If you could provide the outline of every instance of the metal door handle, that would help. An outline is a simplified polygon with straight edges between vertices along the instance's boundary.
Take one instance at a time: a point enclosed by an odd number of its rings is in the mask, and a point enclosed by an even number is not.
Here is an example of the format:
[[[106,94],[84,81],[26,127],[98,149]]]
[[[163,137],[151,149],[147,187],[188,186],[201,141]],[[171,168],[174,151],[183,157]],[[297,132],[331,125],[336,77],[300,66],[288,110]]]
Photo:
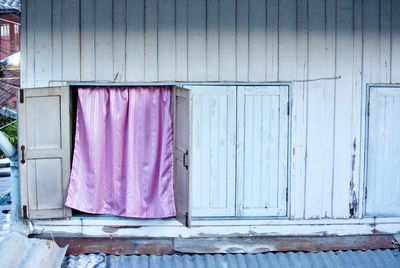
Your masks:
[[[21,163],[24,164],[25,164],[25,147],[23,144],[21,147]]]

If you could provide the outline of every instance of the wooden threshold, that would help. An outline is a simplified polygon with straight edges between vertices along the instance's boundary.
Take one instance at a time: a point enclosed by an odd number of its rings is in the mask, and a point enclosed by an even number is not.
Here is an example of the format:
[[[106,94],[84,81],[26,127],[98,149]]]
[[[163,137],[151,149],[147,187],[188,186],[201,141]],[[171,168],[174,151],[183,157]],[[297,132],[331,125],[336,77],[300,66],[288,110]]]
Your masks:
[[[388,235],[383,235],[334,236],[282,236],[267,237],[263,236],[241,237],[231,238],[227,237],[219,238],[121,238],[115,237],[105,238],[83,237],[54,237],[55,242],[61,247],[68,245],[67,255],[73,255],[95,253],[102,253],[118,255],[127,255],[150,254],[154,255],[171,254],[195,254],[238,253],[255,253],[276,252],[299,251],[307,252],[347,250],[393,249],[399,247],[395,240],[393,235]],[[52,237],[40,235],[35,235],[34,238],[54,239]]]

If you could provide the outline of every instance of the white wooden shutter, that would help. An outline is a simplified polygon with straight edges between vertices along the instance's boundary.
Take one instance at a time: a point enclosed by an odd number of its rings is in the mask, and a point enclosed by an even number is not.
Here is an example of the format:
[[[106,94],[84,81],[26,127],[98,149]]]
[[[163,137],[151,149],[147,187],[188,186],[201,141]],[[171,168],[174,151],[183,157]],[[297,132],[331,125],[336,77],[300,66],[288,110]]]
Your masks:
[[[238,118],[237,173],[237,216],[285,216],[287,208],[287,179],[288,137],[288,86],[258,86],[256,87],[238,87]]]
[[[174,95],[174,184],[176,213],[176,219],[189,228],[191,224],[191,153],[190,149],[191,139],[191,127],[190,129],[191,121],[191,98],[190,91],[179,87],[175,87],[173,97]]]
[[[70,141],[69,88],[57,87],[51,88],[43,88],[25,89],[20,91],[18,111],[19,151],[19,157],[21,199],[22,213],[23,217],[32,219],[61,218],[71,216],[71,210],[64,205],[69,179],[70,169],[71,153]]]
[[[400,149],[400,126],[398,117],[400,113],[400,87],[370,87],[369,112],[367,167],[367,183],[365,191],[366,203],[366,215],[371,216],[399,216],[400,214]]]
[[[236,86],[190,86],[192,94],[193,137],[192,152],[192,182],[193,186],[192,199],[192,215],[199,217],[226,216],[235,216],[235,184],[236,180],[235,176],[236,146]]]

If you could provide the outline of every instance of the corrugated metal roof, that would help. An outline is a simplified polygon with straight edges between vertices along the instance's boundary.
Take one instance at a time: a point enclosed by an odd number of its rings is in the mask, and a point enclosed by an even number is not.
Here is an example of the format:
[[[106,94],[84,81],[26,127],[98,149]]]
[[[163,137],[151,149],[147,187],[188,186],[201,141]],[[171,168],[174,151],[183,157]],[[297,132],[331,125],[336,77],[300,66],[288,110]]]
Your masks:
[[[1,238],[0,245],[0,267],[17,267],[15,268],[24,267],[59,267],[62,262],[67,249],[67,247],[61,248],[54,242],[49,240],[35,239],[29,238],[17,232],[13,232]]]
[[[171,267],[194,268],[206,267],[209,268],[234,268],[249,267],[253,268],[264,267],[364,267],[377,267],[381,268],[388,267],[400,267],[400,250],[397,249],[393,250],[379,250],[357,251],[334,251],[310,253],[297,252],[254,254],[217,254],[213,255],[207,254],[201,255],[197,254],[193,255],[163,255],[159,256],[151,255],[127,256],[119,256],[100,254],[94,254],[65,257],[62,267],[66,268],[85,267],[114,267],[167,268]]]
[[[5,9],[13,9],[20,10],[20,0],[0,0],[0,10]]]

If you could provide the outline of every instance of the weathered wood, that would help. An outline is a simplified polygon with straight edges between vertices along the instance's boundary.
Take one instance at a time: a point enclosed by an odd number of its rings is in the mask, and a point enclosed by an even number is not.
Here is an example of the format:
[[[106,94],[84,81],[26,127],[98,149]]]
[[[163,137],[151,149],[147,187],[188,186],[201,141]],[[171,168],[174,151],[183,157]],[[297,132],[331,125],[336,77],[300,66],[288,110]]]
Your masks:
[[[188,44],[187,48],[188,52],[187,58],[188,64],[187,68],[188,76],[187,80],[192,81],[206,81],[207,79],[206,75],[207,61],[207,38],[206,34],[207,22],[206,18],[207,16],[206,1],[202,0],[193,0],[188,2],[188,11],[187,18]]]
[[[81,80],[86,81],[94,80],[95,76],[95,64],[96,66],[95,57],[95,38],[94,40],[95,32],[95,0],[87,0],[81,2],[81,12],[86,15],[81,17],[81,38],[80,47],[81,53],[80,57],[81,63]]]
[[[126,23],[127,16],[126,11],[126,0],[118,1],[113,1],[113,18],[112,25],[113,55],[113,70],[112,75],[113,79],[117,82],[126,81],[126,54],[125,56],[126,48],[126,30],[127,32]]]
[[[70,171],[71,149],[70,145],[69,90],[59,87],[45,88],[28,89],[24,90],[24,103],[19,106],[19,123],[18,127],[19,135],[19,142],[21,155],[19,168],[20,172],[21,206],[26,206],[27,217],[33,219],[64,218],[71,215],[71,210],[64,205],[66,197]],[[43,119],[43,115],[46,115],[46,120]]]
[[[367,161],[367,188],[366,213],[369,216],[400,216],[400,198],[399,194],[400,188],[400,183],[397,178],[400,171],[400,161],[397,156],[400,149],[400,143],[398,138],[400,134],[400,128],[397,122],[400,111],[400,87],[393,87],[389,88],[381,87],[370,87],[369,112],[368,143],[367,152],[368,156]]]
[[[288,87],[269,86],[271,87],[238,87],[237,106],[237,185],[236,189],[237,197],[237,211],[236,216],[286,216],[287,209],[286,192],[287,185],[288,121]]]
[[[112,1],[106,0],[96,0],[95,5],[95,14],[94,18],[95,26],[94,24],[95,34],[95,80],[113,80],[113,64],[114,60],[113,55],[113,14]]]
[[[235,172],[236,150],[236,86],[230,86],[220,87],[212,86],[187,87],[192,90],[192,100],[193,104],[192,123],[193,128],[192,163],[193,170],[192,177],[193,184],[192,203],[193,208],[192,213],[194,217],[209,216],[235,216],[235,185],[236,179]]]
[[[158,36],[158,19],[159,13],[157,0],[144,0],[144,12],[143,10],[144,17],[144,61],[145,81],[158,81],[158,47],[159,43]],[[133,36],[134,39],[137,36]]]
[[[63,48],[62,53],[62,61],[54,64],[60,64],[62,67],[62,75],[61,79],[69,81],[80,81],[80,70],[81,66],[80,61],[80,0],[71,0],[69,1],[62,1],[62,44]],[[36,62],[40,59],[35,59]]]
[[[236,81],[236,2],[229,0],[220,0],[219,3],[219,36],[219,46],[217,59],[219,60],[218,67],[219,68],[217,72],[219,81]]]
[[[103,253],[117,255],[133,255],[147,254],[151,255],[189,253],[194,254],[241,253],[288,252],[286,251],[305,252],[309,252],[335,250],[355,250],[388,249],[399,248],[399,246],[393,243],[393,235],[370,235],[368,236],[347,236],[343,237],[331,236],[277,237],[250,237],[228,238],[196,238],[192,239],[168,238],[153,239],[145,238],[99,238],[77,237],[65,237],[31,236],[35,238],[52,239],[61,247],[68,246],[67,255],[74,255],[96,253]]]
[[[249,35],[248,54],[249,68],[248,73],[249,81],[266,81],[266,35],[267,11],[266,0],[249,0],[249,22],[248,37]]]
[[[127,69],[126,78],[127,81],[144,81],[145,77],[145,70],[144,66],[145,62],[145,24],[144,20],[145,12],[144,0],[138,0],[134,1],[126,1],[126,17],[127,15],[126,24],[127,29],[126,44],[126,71]]]
[[[175,80],[176,62],[176,43],[175,28],[176,30],[175,21],[175,0],[167,0],[163,1],[158,1],[158,26],[157,30],[158,34],[158,64],[157,68],[158,76],[158,80]]]
[[[174,107],[174,168],[174,188],[176,212],[176,219],[184,225],[190,227],[191,223],[191,217],[192,211],[191,211],[192,177],[191,173],[192,169],[192,150],[191,146],[192,142],[192,131],[191,127],[192,123],[192,105],[191,96],[189,90],[182,88],[174,87],[173,97]]]
[[[352,146],[353,140],[352,135],[353,91],[347,85],[353,85],[353,57],[354,53],[353,44],[353,3],[345,0],[337,0],[337,13],[336,64],[337,68],[341,73],[336,73],[342,78],[336,81],[335,99],[341,101],[334,104],[335,121],[334,136],[334,164],[332,194],[332,216],[338,218],[345,218],[350,216],[349,205],[350,201],[347,203],[342,201],[349,198],[348,192],[351,187],[351,191],[355,191],[354,186],[354,181],[352,187],[349,185],[353,178],[353,150]]]

